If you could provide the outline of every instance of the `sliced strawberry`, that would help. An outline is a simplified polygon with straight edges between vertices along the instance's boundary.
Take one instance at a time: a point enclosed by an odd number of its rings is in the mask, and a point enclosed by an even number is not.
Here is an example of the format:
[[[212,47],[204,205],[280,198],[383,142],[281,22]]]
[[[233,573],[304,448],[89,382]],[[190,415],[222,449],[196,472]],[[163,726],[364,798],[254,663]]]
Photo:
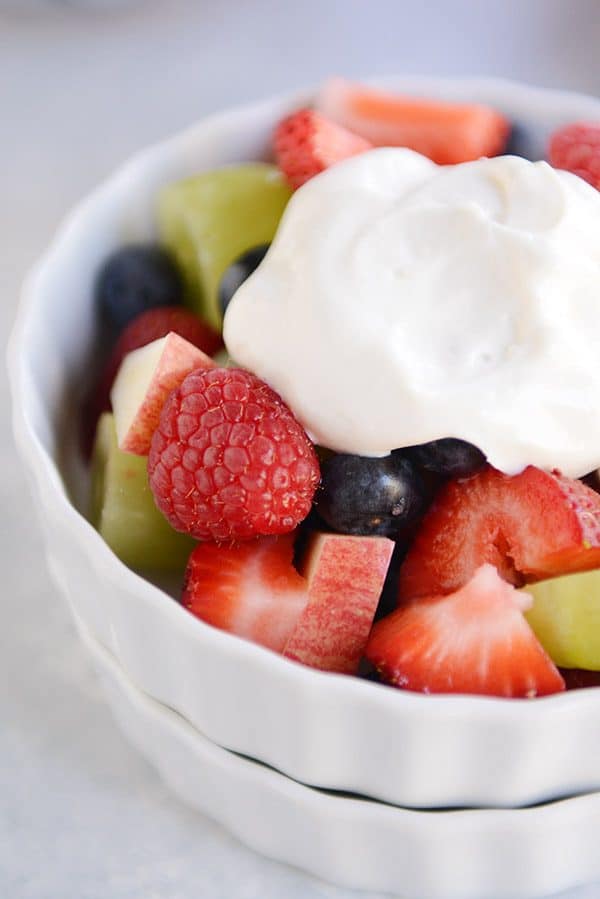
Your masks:
[[[450,595],[414,600],[378,622],[373,629],[366,651],[366,657],[389,683],[409,690],[427,693],[460,693],[529,698],[559,692],[565,689],[564,680],[530,628],[522,613],[531,605],[531,599],[501,579],[493,566],[488,564],[480,567],[466,585]]]
[[[312,109],[303,109],[280,121],[274,135],[274,147],[277,164],[292,186],[296,189],[314,176],[338,162],[372,148],[372,143],[330,121]]]
[[[295,533],[277,537],[266,537],[234,546],[200,543],[190,557],[186,573],[182,602],[193,614],[210,624],[279,652],[283,650],[307,602],[306,580],[296,571],[292,563]]]
[[[503,151],[509,134],[509,125],[504,116],[490,107],[479,104],[453,103],[439,100],[415,98],[370,88],[335,78],[325,83],[317,99],[317,109],[333,121],[367,139],[375,146],[404,146],[420,152],[440,164],[460,163],[481,157],[497,155]]]
[[[347,674],[355,674],[364,651],[395,544],[385,537],[365,537],[320,533],[311,538],[303,570],[308,580],[308,601],[284,649],[284,655],[318,669]]]
[[[441,491],[425,516],[400,571],[399,580],[399,598],[403,600],[452,592],[467,583],[479,566],[486,562],[493,564],[507,581],[517,585],[567,573],[600,567],[600,496],[579,481],[548,473],[531,466],[513,478],[488,466],[470,478],[450,482]]]

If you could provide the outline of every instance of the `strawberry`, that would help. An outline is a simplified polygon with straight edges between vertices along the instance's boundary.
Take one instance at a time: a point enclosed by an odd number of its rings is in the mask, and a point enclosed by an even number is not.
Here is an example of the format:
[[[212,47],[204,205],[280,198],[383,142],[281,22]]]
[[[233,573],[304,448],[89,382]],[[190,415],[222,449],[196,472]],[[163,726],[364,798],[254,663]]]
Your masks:
[[[375,146],[401,146],[410,148],[430,158],[438,164],[451,164],[474,160],[482,156],[492,156],[503,152],[510,131],[508,122],[502,114],[488,106],[470,103],[460,103],[411,97],[374,89],[337,78],[327,81],[317,97],[317,109],[324,115],[368,140]]]
[[[600,190],[600,123],[575,123],[564,126],[553,133],[550,138],[549,145],[549,160],[554,167],[566,170],[577,175],[587,181],[596,188]]]
[[[449,482],[438,495],[423,520],[399,573],[399,596],[401,600],[450,593],[467,583],[479,566],[486,562],[492,563],[506,580],[517,585],[571,572],[600,567],[600,496],[579,481],[548,473],[531,466],[520,474],[512,477],[487,466],[473,476]]]
[[[527,623],[522,613],[531,605],[531,599],[501,579],[493,566],[486,564],[481,566],[467,584],[454,593],[415,600],[399,608],[374,626],[365,655],[388,683],[410,690],[427,693],[460,693],[529,698],[559,692],[565,689],[564,680]]]
[[[274,147],[277,164],[293,188],[297,188],[314,176],[338,162],[372,148],[372,143],[343,128],[311,109],[303,109],[282,120],[277,127],[274,136]]]
[[[216,627],[257,643],[281,653],[307,602],[306,581],[295,569],[292,563],[295,534],[288,534],[280,537],[266,537],[234,546],[218,546],[212,543],[199,543],[190,557],[186,571],[182,602],[195,616]]]

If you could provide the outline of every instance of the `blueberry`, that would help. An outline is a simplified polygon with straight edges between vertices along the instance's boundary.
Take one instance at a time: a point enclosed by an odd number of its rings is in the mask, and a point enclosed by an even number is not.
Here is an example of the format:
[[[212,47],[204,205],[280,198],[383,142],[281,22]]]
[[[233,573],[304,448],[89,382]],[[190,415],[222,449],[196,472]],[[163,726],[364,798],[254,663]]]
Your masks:
[[[269,243],[259,245],[245,252],[231,263],[222,276],[219,288],[219,302],[222,313],[224,315],[230,301],[237,290],[241,285],[254,271],[263,259],[270,245]]]
[[[183,297],[183,285],[178,269],[168,253],[157,245],[126,245],[109,256],[99,272],[96,284],[96,297],[101,316],[113,331],[119,332],[133,319],[143,312],[155,307],[180,304]]]
[[[338,454],[327,460],[322,467],[322,483],[317,506],[319,514],[330,527],[343,533],[357,535],[380,535],[399,540],[404,538],[407,528],[421,517],[426,508],[426,492],[421,478],[411,462],[399,453],[381,458],[371,458],[353,455]]]
[[[410,447],[402,451],[403,455],[408,456],[417,467],[447,477],[463,477],[478,471],[485,463],[486,459],[484,455],[478,448],[467,442],[453,438],[444,438],[421,445]]]

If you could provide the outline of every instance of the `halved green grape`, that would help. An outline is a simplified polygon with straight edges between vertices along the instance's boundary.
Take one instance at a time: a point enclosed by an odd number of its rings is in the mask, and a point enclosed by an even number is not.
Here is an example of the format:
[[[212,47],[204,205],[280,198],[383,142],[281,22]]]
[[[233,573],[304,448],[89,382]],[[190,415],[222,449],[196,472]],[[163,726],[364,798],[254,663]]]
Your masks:
[[[527,619],[542,644],[555,663],[560,667],[600,670],[600,569],[587,572],[572,574],[543,581],[528,586],[523,590],[534,598],[533,608],[526,613]]]
[[[184,568],[195,543],[189,536],[175,532],[155,505],[148,482],[146,458],[123,452],[118,448],[113,414],[103,413],[97,427],[92,466],[92,501],[91,520],[105,541],[120,559],[129,567],[151,571],[178,571]]]
[[[218,295],[222,275],[232,262],[249,249],[272,241],[285,207],[291,195],[291,189],[278,169],[267,163],[247,163],[210,171],[169,185],[159,195],[158,222],[162,242],[177,260],[185,281],[187,304],[213,326],[220,327],[222,318]]]

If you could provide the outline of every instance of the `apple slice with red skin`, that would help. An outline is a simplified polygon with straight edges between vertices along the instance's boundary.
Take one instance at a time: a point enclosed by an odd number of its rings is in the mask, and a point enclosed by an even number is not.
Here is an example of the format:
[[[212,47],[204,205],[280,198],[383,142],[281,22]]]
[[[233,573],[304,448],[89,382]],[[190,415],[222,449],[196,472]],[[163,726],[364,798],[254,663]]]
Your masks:
[[[365,648],[395,543],[385,538],[316,533],[311,538],[300,574],[292,562],[296,532],[276,537],[266,537],[236,545],[225,546],[207,542],[199,543],[189,559],[182,599],[183,605],[208,624],[257,643],[311,667],[347,674],[355,674]]]
[[[111,392],[111,399],[115,420],[119,449],[125,452],[143,456],[148,455],[153,434],[157,427],[162,409],[170,392],[177,388],[191,371],[215,367],[215,362],[195,346],[175,333],[171,332],[166,336],[128,354],[122,362]]]
[[[367,642],[394,548],[394,542],[384,537],[364,537],[325,533],[316,533],[310,541],[302,571],[308,582],[308,601],[283,651],[284,656],[317,669],[347,674],[356,673]]]

